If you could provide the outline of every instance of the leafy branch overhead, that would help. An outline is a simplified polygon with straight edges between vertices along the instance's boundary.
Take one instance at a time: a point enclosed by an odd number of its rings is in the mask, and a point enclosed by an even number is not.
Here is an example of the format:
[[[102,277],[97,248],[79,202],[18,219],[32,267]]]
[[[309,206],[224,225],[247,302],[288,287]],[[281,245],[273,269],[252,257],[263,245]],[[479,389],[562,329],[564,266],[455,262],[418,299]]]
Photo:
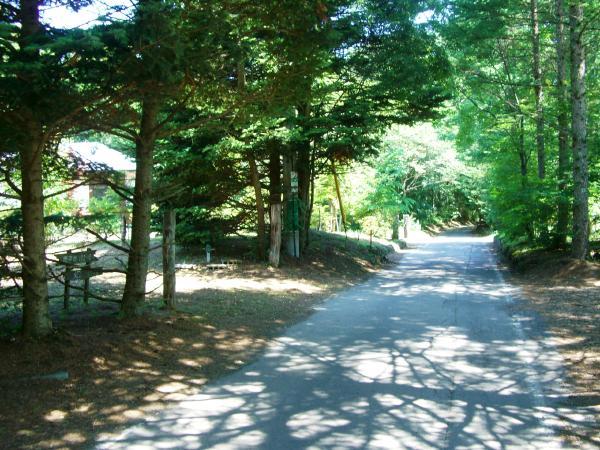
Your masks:
[[[586,258],[598,227],[598,77],[596,71],[599,8],[595,1],[567,0],[427,0],[212,0],[193,2],[150,0],[104,8],[99,17],[79,28],[64,28],[46,18],[49,10],[73,11],[101,5],[93,1],[0,0],[0,218],[4,224],[17,220],[21,229],[14,243],[22,268],[24,334],[34,337],[50,334],[47,251],[55,235],[83,232],[83,221],[47,222],[56,213],[86,218],[90,235],[109,241],[114,233],[127,270],[119,307],[124,318],[137,315],[145,300],[151,232],[164,233],[166,273],[173,275],[173,241],[200,246],[232,233],[256,233],[255,257],[276,267],[286,261],[282,254],[301,259],[310,250],[310,227],[395,234],[404,215],[426,227],[454,220],[488,222],[506,242],[519,246],[569,247],[576,258]],[[72,141],[104,143],[123,154],[135,168],[124,172],[76,160],[63,149]],[[85,207],[77,207],[78,192],[88,187],[99,195]]]

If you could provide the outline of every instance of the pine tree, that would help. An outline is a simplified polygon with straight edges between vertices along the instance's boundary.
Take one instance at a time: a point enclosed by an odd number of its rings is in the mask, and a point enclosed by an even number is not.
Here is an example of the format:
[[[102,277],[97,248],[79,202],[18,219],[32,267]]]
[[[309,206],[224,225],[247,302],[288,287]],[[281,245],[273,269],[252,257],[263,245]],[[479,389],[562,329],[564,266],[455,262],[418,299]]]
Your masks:
[[[583,40],[584,22],[584,14],[583,5],[577,0],[571,0],[569,7],[571,70],[572,135],[573,169],[574,198],[573,211],[573,234],[572,253],[573,257],[583,260],[588,256],[589,248],[589,179],[587,137],[586,69],[586,58]]]
[[[44,161],[56,146],[56,142],[62,135],[78,128],[78,124],[102,97],[102,84],[89,83],[89,75],[94,72],[95,58],[99,53],[98,43],[93,33],[79,30],[68,31],[52,29],[40,21],[40,10],[45,3],[40,0],[22,0],[18,3],[2,2],[2,18],[4,22],[0,36],[0,44],[3,51],[0,73],[0,127],[3,142],[11,142],[2,149],[10,154],[15,149],[13,162],[18,160],[21,185],[11,184],[20,197],[23,228],[23,250],[22,271],[24,299],[23,304],[23,333],[29,337],[39,337],[47,335],[53,330],[48,308],[48,289],[45,253],[44,201],[43,183],[45,178]],[[79,7],[81,2],[67,2],[72,7]],[[10,177],[10,170],[4,169],[4,177]]]

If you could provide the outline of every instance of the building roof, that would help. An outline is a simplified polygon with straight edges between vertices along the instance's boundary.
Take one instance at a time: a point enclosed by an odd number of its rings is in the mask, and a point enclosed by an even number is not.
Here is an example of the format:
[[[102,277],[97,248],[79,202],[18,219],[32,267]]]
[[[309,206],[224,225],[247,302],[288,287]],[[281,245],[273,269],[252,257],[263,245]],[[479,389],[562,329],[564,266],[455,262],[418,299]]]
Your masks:
[[[136,165],[134,160],[124,154],[101,143],[95,142],[70,142],[62,145],[65,150],[71,154],[75,154],[84,161],[88,163],[102,164],[116,171],[135,171]]]

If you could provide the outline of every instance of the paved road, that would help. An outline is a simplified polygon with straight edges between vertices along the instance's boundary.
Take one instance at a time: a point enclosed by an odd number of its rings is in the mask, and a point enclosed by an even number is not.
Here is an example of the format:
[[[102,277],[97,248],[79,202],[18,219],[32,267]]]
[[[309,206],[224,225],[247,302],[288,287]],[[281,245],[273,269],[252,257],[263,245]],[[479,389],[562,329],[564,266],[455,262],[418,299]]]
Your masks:
[[[397,266],[330,300],[306,321],[289,329],[285,335],[272,344],[258,361],[206,388],[200,393],[126,431],[116,439],[98,443],[98,449],[251,449],[373,449],[544,449],[567,448],[552,430],[558,416],[569,412],[558,406],[562,396],[559,385],[562,373],[560,356],[540,343],[536,319],[510,314],[513,293],[498,271],[489,238],[473,237],[465,231],[451,231],[407,253]]]

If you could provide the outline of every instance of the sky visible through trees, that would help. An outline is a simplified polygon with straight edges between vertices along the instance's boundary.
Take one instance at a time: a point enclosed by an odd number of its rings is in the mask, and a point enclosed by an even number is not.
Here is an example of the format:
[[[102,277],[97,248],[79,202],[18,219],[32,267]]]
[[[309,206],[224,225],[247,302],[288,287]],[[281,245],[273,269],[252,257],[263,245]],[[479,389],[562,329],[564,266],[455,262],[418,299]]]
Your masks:
[[[2,290],[16,291],[23,298],[23,332],[30,337],[45,336],[53,330],[48,310],[48,275],[56,261],[48,260],[48,248],[68,234],[87,232],[126,254],[124,271],[126,279],[120,302],[123,317],[136,316],[145,300],[151,233],[175,229],[178,245],[199,245],[236,232],[256,236],[255,258],[277,267],[283,253],[300,259],[311,244],[311,227],[397,238],[404,219],[426,227],[451,222],[488,224],[510,248],[567,248],[575,259],[587,259],[595,252],[600,229],[599,94],[598,49],[600,3],[590,0],[429,0],[293,0],[173,2],[169,0],[126,2],[0,0],[0,122]],[[126,182],[122,173],[65,154],[64,147],[74,141],[103,143],[135,160],[135,182]],[[85,212],[73,200],[72,189],[87,182],[108,187]]]

